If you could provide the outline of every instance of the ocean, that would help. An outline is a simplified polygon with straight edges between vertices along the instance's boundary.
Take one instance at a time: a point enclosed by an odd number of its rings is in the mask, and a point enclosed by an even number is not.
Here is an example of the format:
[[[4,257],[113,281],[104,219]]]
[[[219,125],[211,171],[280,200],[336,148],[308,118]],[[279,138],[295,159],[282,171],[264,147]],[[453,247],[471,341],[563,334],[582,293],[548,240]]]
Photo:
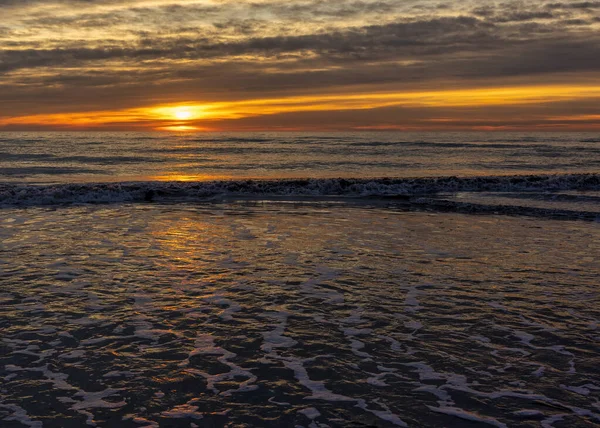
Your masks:
[[[600,135],[596,133],[230,133],[16,133],[0,132],[0,427],[375,427],[402,426],[591,427],[600,425]]]

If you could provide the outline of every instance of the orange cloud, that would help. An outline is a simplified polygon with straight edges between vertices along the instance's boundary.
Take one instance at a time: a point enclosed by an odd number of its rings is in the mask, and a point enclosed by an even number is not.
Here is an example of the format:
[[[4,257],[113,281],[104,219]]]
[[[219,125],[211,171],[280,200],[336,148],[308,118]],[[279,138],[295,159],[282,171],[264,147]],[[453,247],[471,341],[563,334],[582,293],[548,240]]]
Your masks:
[[[19,125],[31,125],[54,126],[77,128],[123,125],[146,129],[157,129],[173,131],[192,131],[209,129],[201,124],[204,120],[213,123],[224,120],[233,120],[251,117],[286,113],[353,110],[363,110],[395,106],[423,108],[453,108],[499,106],[512,106],[600,99],[600,86],[543,85],[545,86],[527,86],[415,92],[374,92],[368,93],[316,95],[220,102],[200,104],[189,102],[136,108],[117,111],[103,111],[79,113],[44,114],[12,117],[0,119],[0,126]],[[566,116],[558,118],[548,117],[543,120],[560,121],[589,121],[599,120],[600,116],[595,115],[585,116]],[[447,118],[441,117],[430,121],[440,123],[449,122]]]

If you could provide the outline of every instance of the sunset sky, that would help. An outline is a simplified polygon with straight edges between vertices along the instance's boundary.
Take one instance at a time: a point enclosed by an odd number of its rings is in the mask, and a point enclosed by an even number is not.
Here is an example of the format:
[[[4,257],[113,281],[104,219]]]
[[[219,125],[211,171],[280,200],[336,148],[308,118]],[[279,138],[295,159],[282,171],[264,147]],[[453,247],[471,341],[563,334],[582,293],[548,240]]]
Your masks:
[[[333,1],[289,0],[0,0],[0,130],[88,129],[93,130],[372,130],[382,129],[429,130],[499,129],[506,130],[600,130],[600,1],[547,1],[339,0]]]

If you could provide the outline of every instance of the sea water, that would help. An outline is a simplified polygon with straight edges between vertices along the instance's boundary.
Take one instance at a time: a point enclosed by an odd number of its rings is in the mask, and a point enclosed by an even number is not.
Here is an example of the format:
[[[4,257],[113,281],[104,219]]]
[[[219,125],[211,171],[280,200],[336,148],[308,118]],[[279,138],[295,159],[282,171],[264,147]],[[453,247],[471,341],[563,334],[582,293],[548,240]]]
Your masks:
[[[2,132],[0,136],[0,180],[11,182],[53,183],[162,180],[190,180],[268,178],[357,178],[497,175],[599,172],[600,164],[600,133],[545,133],[529,134],[507,133],[366,133],[255,133],[251,134],[181,133],[177,134],[159,133],[20,133]]]
[[[122,427],[267,426],[279,427],[396,426],[595,426],[600,424],[600,293],[597,285],[600,272],[600,136],[592,134],[251,134],[136,134],[2,133],[0,143],[0,427]]]

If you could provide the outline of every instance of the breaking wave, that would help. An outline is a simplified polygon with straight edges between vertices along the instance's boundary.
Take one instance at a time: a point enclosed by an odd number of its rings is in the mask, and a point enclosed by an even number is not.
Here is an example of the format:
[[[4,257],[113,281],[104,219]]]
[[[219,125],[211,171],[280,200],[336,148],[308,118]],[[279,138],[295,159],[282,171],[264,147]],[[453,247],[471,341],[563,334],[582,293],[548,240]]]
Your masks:
[[[521,191],[545,192],[563,190],[600,190],[600,174],[569,174],[564,175],[492,176],[468,177],[349,179],[295,179],[273,180],[246,180],[191,182],[162,182],[158,181],[136,182],[65,184],[47,185],[14,184],[10,183],[0,184],[0,206],[18,206],[93,203],[104,203],[189,200],[209,200],[218,197],[237,197],[258,198],[267,196],[300,197],[378,198],[424,196],[453,192],[475,192],[492,191],[496,192]]]

